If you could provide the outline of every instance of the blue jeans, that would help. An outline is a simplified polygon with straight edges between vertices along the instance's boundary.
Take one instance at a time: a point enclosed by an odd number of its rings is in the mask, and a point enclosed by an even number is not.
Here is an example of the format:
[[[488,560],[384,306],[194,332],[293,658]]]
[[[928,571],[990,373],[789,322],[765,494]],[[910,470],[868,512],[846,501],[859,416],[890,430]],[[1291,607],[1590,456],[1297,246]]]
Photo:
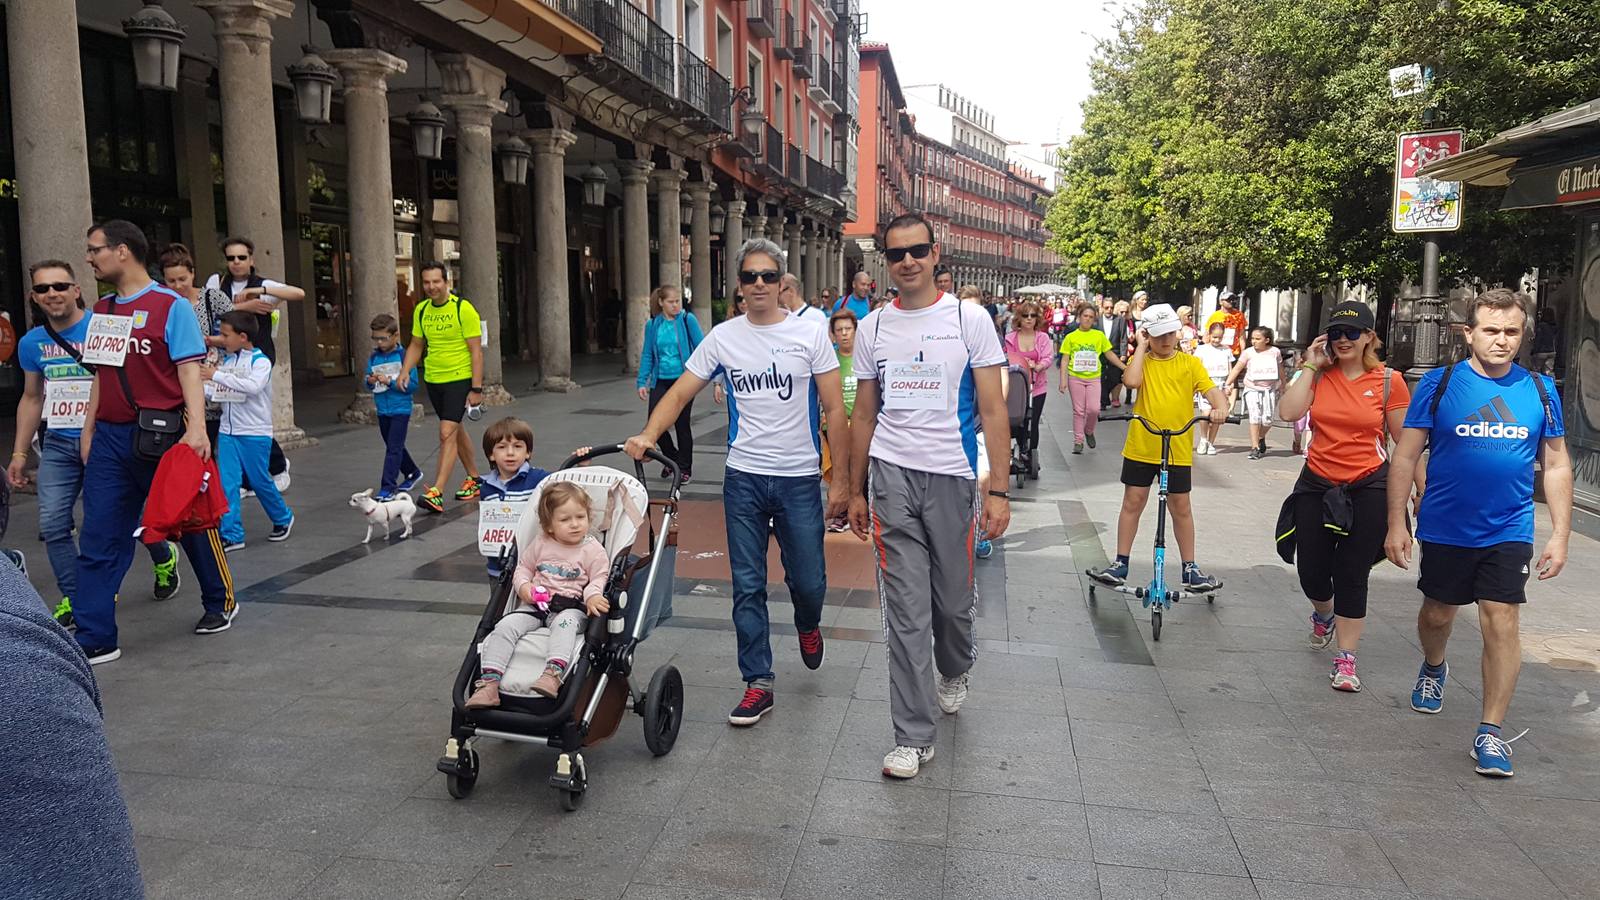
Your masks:
[[[823,507],[819,476],[780,477],[748,474],[728,468],[724,480],[725,521],[733,588],[733,617],[738,639],[738,661],[744,682],[768,681],[773,678],[767,600],[767,554],[770,537],[776,535],[787,586],[793,603],[796,629],[808,631],[819,627],[826,593]]]
[[[157,463],[135,457],[132,448],[136,424],[98,422],[83,480],[84,522],[79,541],[78,594],[72,596],[77,642],[84,647],[118,647],[115,614],[115,596],[132,561],[135,539],[132,534],[139,525],[144,502],[151,489]],[[217,530],[184,535],[179,542],[200,584],[202,603],[207,612],[223,613],[235,607],[232,581]]]
[[[400,481],[420,472],[419,468],[410,455],[405,445],[410,415],[378,415],[377,422],[385,447],[385,453],[381,479],[381,492],[386,493],[396,490]]]
[[[43,542],[61,597],[77,598],[78,547],[74,532],[75,526],[74,511],[84,483],[84,466],[81,458],[79,437],[47,431],[42,436],[40,462],[36,478],[37,484],[40,538]],[[168,544],[160,543],[147,545],[153,563],[166,563],[170,558]]]
[[[248,478],[259,502],[274,526],[288,525],[293,513],[284,501],[269,472],[269,458],[272,438],[268,436],[237,436],[224,433],[219,436],[217,455],[219,471],[230,509],[221,519],[220,530],[224,543],[243,542],[245,535],[241,515],[241,478]]]

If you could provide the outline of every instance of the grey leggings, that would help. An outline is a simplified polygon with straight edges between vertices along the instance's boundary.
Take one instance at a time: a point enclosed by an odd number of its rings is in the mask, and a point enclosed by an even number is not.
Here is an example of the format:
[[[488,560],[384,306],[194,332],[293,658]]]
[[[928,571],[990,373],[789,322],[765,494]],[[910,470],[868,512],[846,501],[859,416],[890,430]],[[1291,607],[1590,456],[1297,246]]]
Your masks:
[[[485,672],[504,673],[519,639],[543,625],[538,616],[519,611],[530,607],[522,606],[519,610],[504,616],[482,644],[480,668]],[[568,609],[557,614],[552,619],[546,660],[559,662],[565,665],[571,662],[584,632],[585,613],[580,609]]]

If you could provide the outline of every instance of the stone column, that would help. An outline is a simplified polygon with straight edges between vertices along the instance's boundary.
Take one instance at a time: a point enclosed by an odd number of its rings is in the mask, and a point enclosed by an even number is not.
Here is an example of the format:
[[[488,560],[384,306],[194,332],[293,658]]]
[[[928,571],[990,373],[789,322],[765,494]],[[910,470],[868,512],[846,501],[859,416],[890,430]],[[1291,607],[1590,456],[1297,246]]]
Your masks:
[[[358,346],[373,317],[383,312],[398,316],[393,259],[395,242],[387,78],[407,71],[406,61],[379,49],[351,48],[328,50],[323,57],[341,73],[348,161],[350,264],[353,286],[349,324],[351,345]],[[374,423],[376,415],[371,392],[359,378],[354,400],[338,415],[342,422]]]
[[[642,351],[645,326],[649,318],[649,295],[651,290],[649,264],[648,180],[654,165],[651,161],[619,159],[617,163],[621,176],[623,205],[622,211],[623,297],[625,308],[625,373],[637,373]]]
[[[683,265],[681,243],[681,188],[687,176],[683,169],[667,168],[654,172],[651,179],[657,203],[657,223],[658,263],[657,284],[677,286],[681,290],[683,286]]]
[[[822,239],[818,224],[813,222],[807,243],[805,263],[806,298],[808,302],[811,298],[820,297],[823,286],[823,274],[826,268],[822,263]]]
[[[849,292],[849,287],[845,284],[842,272],[842,245],[839,237],[835,235],[829,239],[828,248],[828,275],[837,297]]]
[[[472,302],[487,327],[488,339],[483,349],[484,404],[490,405],[508,404],[513,399],[503,385],[499,284],[492,123],[493,116],[506,110],[499,97],[505,86],[505,73],[466,54],[436,54],[435,58],[445,85],[440,105],[453,113],[456,125],[456,158],[461,259],[460,295]]]
[[[802,289],[808,293],[811,289],[809,284],[804,283],[802,235],[802,226],[797,218],[796,222],[787,224],[785,229],[787,241],[786,271],[793,274],[802,281]]]
[[[16,172],[21,254],[18,278],[26,278],[26,266],[47,257],[72,261],[85,298],[97,297],[95,278],[83,261],[86,229],[93,224],[76,6],[72,3],[9,2],[5,5]],[[10,288],[27,291],[21,281]],[[27,328],[19,321],[18,334]]]
[[[766,231],[767,219],[764,204],[758,201],[748,206],[749,214],[746,222],[744,235],[746,239],[764,239],[768,236]],[[738,247],[731,248],[736,252]]]
[[[286,267],[273,90],[271,19],[294,13],[292,0],[196,0],[195,4],[213,17],[216,32],[223,135],[224,183],[229,233],[252,238],[257,268],[267,277],[283,277]],[[275,437],[285,449],[308,444],[305,433],[294,424],[294,413],[289,309],[280,306],[280,340],[274,340],[276,357],[273,373],[273,409]]]
[[[772,207],[767,218],[767,239],[782,247],[784,243],[785,215],[781,207]]]
[[[711,293],[714,275],[711,253],[710,201],[713,185],[706,180],[689,185],[692,214],[690,226],[690,249],[691,287],[694,300],[694,312],[704,333],[712,327]]]
[[[209,124],[207,119],[209,82],[215,70],[210,62],[187,56],[180,59],[175,127],[178,135],[179,159],[179,195],[188,201],[190,213],[185,237],[195,259],[197,277],[204,279],[206,273],[219,272],[224,268],[221,249],[216,246],[217,223]]]
[[[539,322],[539,357],[542,388],[547,391],[566,392],[578,387],[571,379],[572,369],[567,232],[565,216],[564,153],[576,140],[576,135],[568,129],[554,128],[532,131],[527,135],[534,154],[532,159],[536,277],[534,294]]]
[[[733,200],[726,205],[724,241],[727,289],[725,297],[727,310],[730,315],[733,307],[733,299],[740,286],[738,280],[738,251],[745,241],[744,232],[746,202],[742,200]]]

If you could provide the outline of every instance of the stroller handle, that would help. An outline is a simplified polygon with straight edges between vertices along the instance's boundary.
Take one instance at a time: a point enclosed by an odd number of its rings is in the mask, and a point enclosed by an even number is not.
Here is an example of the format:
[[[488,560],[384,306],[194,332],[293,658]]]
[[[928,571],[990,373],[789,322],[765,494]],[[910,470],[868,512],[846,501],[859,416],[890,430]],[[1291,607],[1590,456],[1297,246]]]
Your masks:
[[[625,453],[624,444],[606,444],[591,447],[587,452],[570,456],[560,464],[559,469],[568,469],[602,456]],[[675,496],[681,486],[682,475],[678,464],[657,449],[653,447],[646,451],[646,458],[664,465],[671,473],[671,489]],[[637,476],[641,482],[645,481],[644,466],[643,461],[635,460],[634,465]]]
[[[1174,430],[1160,429],[1154,427],[1143,417],[1136,413],[1125,413],[1106,416],[1101,416],[1098,421],[1136,421],[1150,433],[1157,436],[1178,436],[1187,432],[1197,424],[1211,421],[1210,417],[1206,415],[1197,416],[1190,420],[1183,428]],[[1226,417],[1225,422],[1229,424],[1239,424],[1242,420],[1241,416],[1231,415]]]

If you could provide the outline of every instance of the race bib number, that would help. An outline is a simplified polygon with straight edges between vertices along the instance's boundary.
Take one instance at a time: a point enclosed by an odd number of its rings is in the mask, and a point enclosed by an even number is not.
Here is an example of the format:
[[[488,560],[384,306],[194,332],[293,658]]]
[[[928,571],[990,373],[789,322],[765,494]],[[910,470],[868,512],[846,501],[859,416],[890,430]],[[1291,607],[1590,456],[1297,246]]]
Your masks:
[[[1099,354],[1092,350],[1080,349],[1073,352],[1071,359],[1071,367],[1074,372],[1086,374],[1095,372],[1099,366]]]
[[[948,407],[949,395],[945,368],[942,363],[913,362],[909,363],[891,363],[887,366],[884,390],[884,408],[909,410],[916,409],[944,410]]]
[[[235,403],[244,401],[247,395],[237,390],[225,387],[214,382],[208,382],[209,394],[208,399],[217,403]]]
[[[62,380],[46,382],[46,412],[48,428],[65,430],[82,429],[85,423],[93,382],[86,380]]]
[[[502,550],[510,545],[515,537],[516,529],[526,506],[526,501],[514,503],[499,501],[483,501],[479,507],[478,543],[481,556],[492,558],[499,557]]]
[[[1233,347],[1237,333],[1237,329],[1225,327],[1223,335],[1223,347]]]
[[[1279,367],[1275,358],[1258,354],[1252,358],[1246,369],[1247,376],[1250,380],[1258,382],[1267,382],[1279,380]]]
[[[373,393],[380,393],[385,392],[389,389],[389,385],[383,381],[385,376],[399,377],[401,365],[398,361],[373,366],[372,373],[377,379],[372,386]]]
[[[131,316],[97,314],[90,319],[82,351],[83,362],[93,365],[123,366],[130,342],[133,320]]]

